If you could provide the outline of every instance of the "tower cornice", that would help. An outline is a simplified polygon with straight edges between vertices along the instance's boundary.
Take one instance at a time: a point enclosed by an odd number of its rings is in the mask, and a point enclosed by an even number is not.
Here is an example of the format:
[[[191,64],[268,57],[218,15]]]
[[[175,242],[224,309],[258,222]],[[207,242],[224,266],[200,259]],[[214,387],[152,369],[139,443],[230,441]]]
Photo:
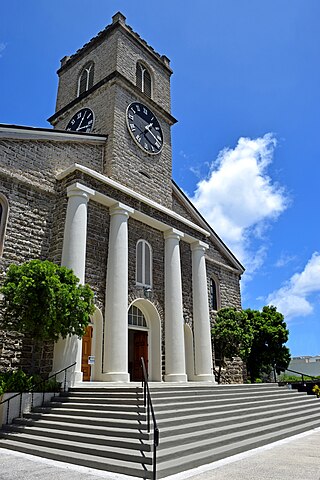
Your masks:
[[[107,26],[88,42],[75,52],[73,55],[64,57],[61,61],[61,66],[57,72],[59,74],[70,67],[83,56],[87,55],[88,51],[93,49],[100,44],[115,30],[120,30],[141,48],[149,53],[156,61],[161,63],[162,67],[165,68],[170,75],[173,73],[170,67],[170,60],[165,55],[161,55],[154,50],[146,41],[141,38],[139,34],[134,31],[130,26],[125,23],[125,17],[119,12],[113,16],[113,23]]]
[[[47,119],[50,123],[54,122],[58,118],[73,107],[104,85],[112,81],[119,81],[128,89],[148,103],[160,113],[168,122],[171,125],[175,124],[177,120],[157,103],[149,97],[144,94],[140,89],[118,71],[113,71],[113,72],[97,83],[91,88],[82,94],[78,97],[77,97]]]

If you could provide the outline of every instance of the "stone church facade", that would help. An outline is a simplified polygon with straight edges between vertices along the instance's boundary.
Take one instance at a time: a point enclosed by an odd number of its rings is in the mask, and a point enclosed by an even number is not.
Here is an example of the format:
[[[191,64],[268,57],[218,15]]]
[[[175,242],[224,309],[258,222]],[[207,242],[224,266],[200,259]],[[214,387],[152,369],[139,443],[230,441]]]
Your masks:
[[[193,381],[214,382],[210,325],[218,308],[229,306],[241,308],[240,279],[244,268],[172,180],[171,127],[176,121],[170,110],[170,79],[172,72],[169,59],[158,54],[127,25],[125,17],[118,12],[107,27],[74,54],[61,60],[56,110],[49,120],[53,130],[0,124],[0,281],[9,265],[36,258],[48,259],[73,269],[80,282],[89,284],[94,291],[96,309],[84,340],[73,337],[60,341],[48,350],[48,362],[53,372],[76,362],[73,373],[73,381],[129,382],[141,379],[139,360],[142,355],[146,360],[150,381],[180,382]],[[13,333],[0,332],[0,370],[23,365],[22,339]]]

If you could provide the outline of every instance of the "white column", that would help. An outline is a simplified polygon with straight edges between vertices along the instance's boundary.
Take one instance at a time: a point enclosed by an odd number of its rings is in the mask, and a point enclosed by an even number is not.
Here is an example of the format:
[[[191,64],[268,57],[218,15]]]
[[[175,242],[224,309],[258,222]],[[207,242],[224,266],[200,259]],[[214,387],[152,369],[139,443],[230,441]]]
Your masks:
[[[134,210],[118,203],[110,208],[110,227],[107,269],[106,292],[105,324],[104,347],[104,371],[101,377],[101,380],[113,382],[129,382],[128,365],[128,221],[129,215]]]
[[[77,183],[67,187],[68,202],[65,225],[61,265],[70,268],[79,279],[80,283],[84,284],[85,278],[86,241],[87,235],[87,206],[90,196],[94,195],[94,191]],[[72,379],[72,383],[82,381],[83,375],[81,371],[82,351],[82,340],[75,336],[60,339],[55,345],[54,353],[53,372],[57,371],[66,367],[74,362],[76,362],[73,372]]]
[[[180,252],[179,242],[184,234],[174,229],[170,229],[164,233],[165,243],[165,368],[165,382],[187,382],[187,377],[185,367],[184,321],[183,314],[182,291]]]
[[[193,312],[194,334],[195,356],[195,381],[205,381],[216,382],[212,373],[212,353],[208,295],[206,268],[205,259],[205,252],[208,247],[205,243],[198,241],[191,244],[192,258],[192,275],[193,297]]]

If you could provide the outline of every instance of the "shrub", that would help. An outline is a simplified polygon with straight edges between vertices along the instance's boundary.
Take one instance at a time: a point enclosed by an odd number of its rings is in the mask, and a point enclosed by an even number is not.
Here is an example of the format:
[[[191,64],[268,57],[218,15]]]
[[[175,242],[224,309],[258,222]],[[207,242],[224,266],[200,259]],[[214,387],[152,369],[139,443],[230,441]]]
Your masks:
[[[314,392],[319,399],[320,397],[320,389],[319,385],[315,385],[312,390],[313,394]]]
[[[56,392],[60,390],[61,384],[53,378],[48,380],[43,380],[40,376],[36,375],[32,376],[27,374],[20,369],[15,371],[3,373],[0,373],[0,395],[9,392],[27,392],[31,391],[44,392]]]

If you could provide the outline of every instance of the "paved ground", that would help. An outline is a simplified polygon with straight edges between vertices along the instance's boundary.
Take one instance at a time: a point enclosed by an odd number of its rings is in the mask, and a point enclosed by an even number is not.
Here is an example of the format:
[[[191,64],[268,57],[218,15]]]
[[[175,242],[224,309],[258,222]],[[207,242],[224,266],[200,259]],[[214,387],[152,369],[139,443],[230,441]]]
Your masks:
[[[169,477],[166,480],[296,480],[320,480],[320,427],[312,431],[263,447],[183,473]],[[108,473],[68,464],[64,464],[31,456],[0,449],[0,480],[99,480],[103,478],[107,480],[133,480],[133,477]]]

